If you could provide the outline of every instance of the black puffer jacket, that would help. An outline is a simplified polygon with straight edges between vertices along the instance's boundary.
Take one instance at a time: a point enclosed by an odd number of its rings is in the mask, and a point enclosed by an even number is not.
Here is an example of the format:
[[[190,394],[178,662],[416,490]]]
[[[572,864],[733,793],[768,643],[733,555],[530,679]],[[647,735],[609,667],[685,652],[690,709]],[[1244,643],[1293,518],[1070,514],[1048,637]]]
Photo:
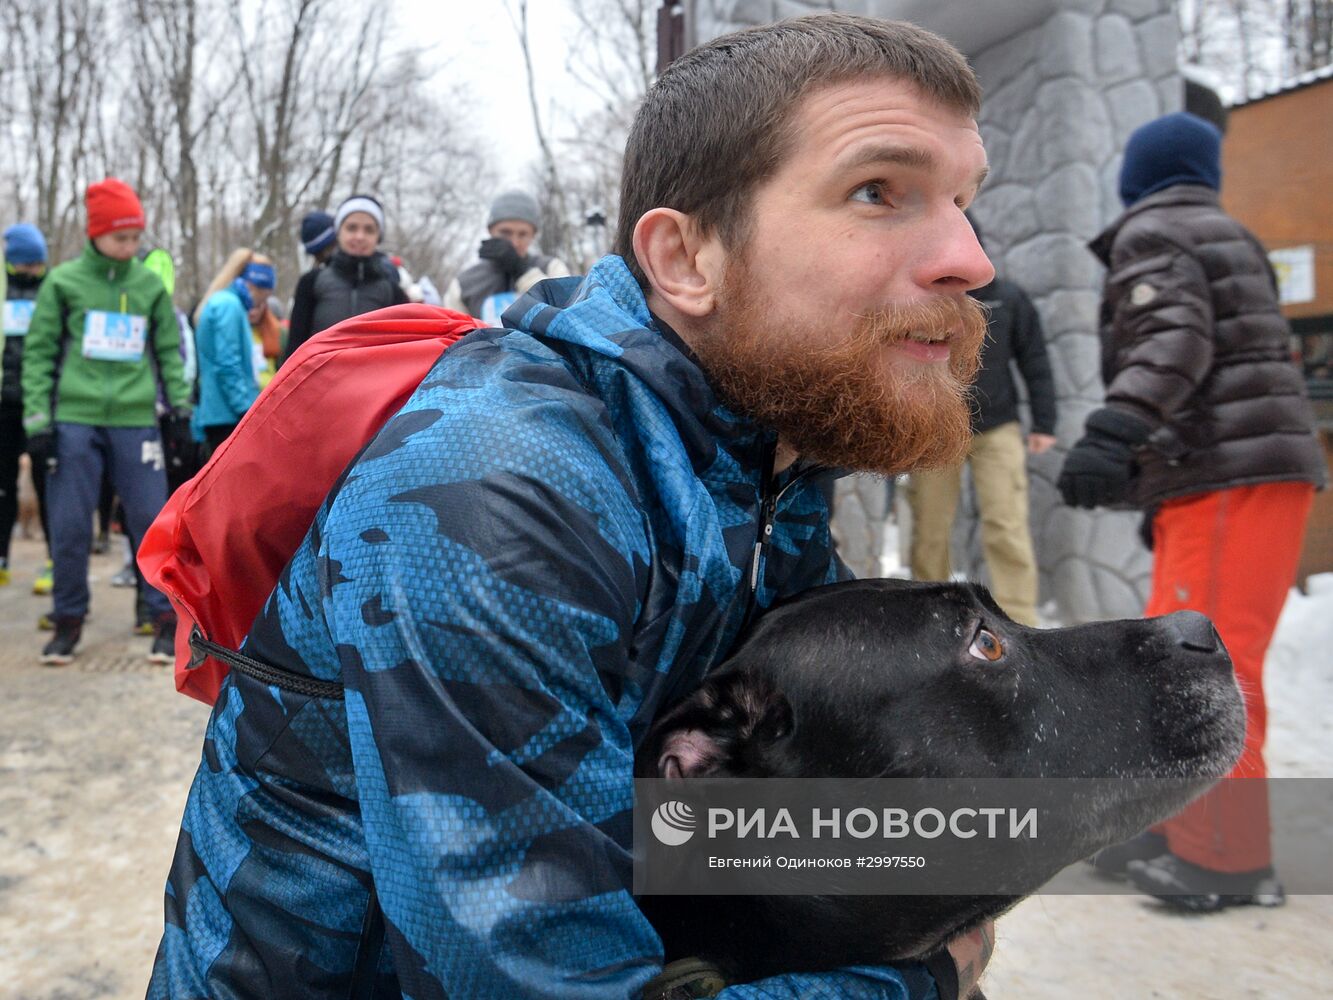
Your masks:
[[[1264,250],[1256,238],[1221,209],[1216,192],[1202,185],[1175,185],[1139,200],[1090,246],[1108,268],[1101,308],[1102,367],[1108,405],[1147,420],[1154,430],[1138,457],[1139,470],[1131,499],[1143,508],[1170,497],[1268,481],[1306,481],[1324,486],[1326,470],[1302,376],[1292,360],[1289,328],[1279,309],[1276,283]]]
[[[0,384],[0,400],[5,406],[22,407],[21,371],[25,337],[16,335],[4,337],[3,362],[3,378]],[[7,276],[7,289],[4,297],[10,300],[35,300],[43,278],[16,273]]]
[[[972,388],[972,433],[981,433],[1019,419],[1018,397],[1010,362],[1016,362],[1027,389],[1034,433],[1054,435],[1056,427],[1056,393],[1042,328],[1037,310],[1025,292],[1016,284],[999,278],[970,294],[989,308],[987,337],[982,350],[982,364]]]
[[[352,256],[338,249],[325,265],[313,269],[302,276],[297,286],[289,326],[288,340],[284,360],[312,336],[346,319],[393,305],[407,303],[408,299],[401,287],[396,269],[384,254],[377,252],[368,256]]]

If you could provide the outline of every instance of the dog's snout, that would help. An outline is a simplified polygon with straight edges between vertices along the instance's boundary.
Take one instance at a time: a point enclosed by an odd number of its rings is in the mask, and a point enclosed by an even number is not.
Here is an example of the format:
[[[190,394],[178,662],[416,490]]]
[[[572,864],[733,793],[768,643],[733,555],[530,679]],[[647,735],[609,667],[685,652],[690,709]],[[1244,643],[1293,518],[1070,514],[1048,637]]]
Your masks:
[[[1180,611],[1165,617],[1164,622],[1168,633],[1177,645],[1187,650],[1210,654],[1222,651],[1223,645],[1210,619],[1201,613],[1193,611]]]

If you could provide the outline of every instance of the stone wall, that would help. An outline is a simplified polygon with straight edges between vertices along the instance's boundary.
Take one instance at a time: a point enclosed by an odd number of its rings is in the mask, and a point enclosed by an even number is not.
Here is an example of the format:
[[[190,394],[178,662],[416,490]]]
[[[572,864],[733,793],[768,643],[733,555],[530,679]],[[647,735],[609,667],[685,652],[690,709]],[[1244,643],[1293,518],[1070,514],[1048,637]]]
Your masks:
[[[1029,462],[1033,533],[1042,574],[1042,599],[1056,601],[1060,618],[1069,622],[1140,614],[1147,591],[1152,559],[1137,538],[1139,514],[1077,511],[1063,506],[1053,486],[1067,447],[1080,436],[1085,415],[1100,402],[1103,392],[1096,325],[1102,269],[1085,244],[1122,211],[1117,192],[1120,152],[1129,133],[1141,123],[1181,107],[1182,87],[1176,60],[1177,27],[1170,0],[1069,0],[1043,24],[970,55],[987,95],[979,121],[994,174],[974,209],[998,272],[1020,284],[1035,298],[1043,319],[1060,402],[1059,449]],[[975,512],[971,502],[955,533],[962,568],[976,575],[983,574]]]
[[[1024,286],[1036,301],[1045,325],[1060,402],[1059,448],[1030,462],[1033,533],[1042,572],[1042,602],[1054,601],[1058,617],[1067,622],[1140,614],[1147,589],[1152,557],[1137,539],[1138,514],[1076,511],[1062,506],[1053,486],[1066,450],[1081,434],[1083,420],[1102,397],[1096,322],[1102,271],[1085,244],[1121,212],[1116,183],[1124,140],[1137,125],[1182,106],[1182,85],[1176,62],[1177,29],[1172,0],[1015,0],[1003,10],[1014,19],[964,28],[958,13],[970,0],[830,0],[696,0],[691,27],[695,40],[782,17],[828,8],[906,18],[953,38],[968,53],[987,94],[979,121],[993,173],[974,210],[999,273]],[[850,564],[868,569],[876,560],[861,548],[877,545],[878,490],[868,484],[847,484],[841,491],[838,533]],[[955,533],[955,569],[984,580],[974,500],[968,490]]]

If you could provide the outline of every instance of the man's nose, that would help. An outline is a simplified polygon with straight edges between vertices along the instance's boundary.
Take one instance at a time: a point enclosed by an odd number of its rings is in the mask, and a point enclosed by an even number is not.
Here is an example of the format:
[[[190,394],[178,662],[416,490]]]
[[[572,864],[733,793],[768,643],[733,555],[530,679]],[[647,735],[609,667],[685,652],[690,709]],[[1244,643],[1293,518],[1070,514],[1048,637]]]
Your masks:
[[[995,270],[962,210],[958,208],[938,224],[934,246],[935,251],[924,266],[921,282],[935,292],[962,292],[982,287],[993,281]]]

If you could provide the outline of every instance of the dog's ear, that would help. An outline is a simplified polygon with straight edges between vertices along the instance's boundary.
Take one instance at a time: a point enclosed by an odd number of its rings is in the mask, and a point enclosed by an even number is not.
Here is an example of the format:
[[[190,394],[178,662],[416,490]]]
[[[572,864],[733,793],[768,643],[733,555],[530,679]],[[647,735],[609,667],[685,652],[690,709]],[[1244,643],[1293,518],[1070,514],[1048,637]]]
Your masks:
[[[656,724],[649,740],[652,776],[673,779],[746,774],[746,765],[764,748],[792,732],[793,714],[787,699],[768,682],[749,672],[733,671],[705,682],[695,693],[664,715]]]

